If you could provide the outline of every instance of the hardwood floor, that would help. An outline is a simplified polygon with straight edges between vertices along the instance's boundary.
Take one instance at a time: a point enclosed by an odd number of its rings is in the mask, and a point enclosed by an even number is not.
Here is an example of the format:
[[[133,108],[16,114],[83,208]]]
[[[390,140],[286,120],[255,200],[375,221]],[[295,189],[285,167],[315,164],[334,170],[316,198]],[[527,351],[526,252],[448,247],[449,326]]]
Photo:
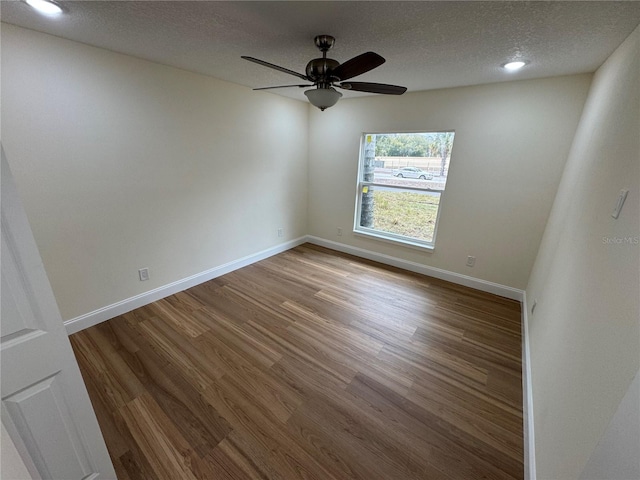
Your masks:
[[[71,340],[119,479],[318,479],[523,479],[520,303],[306,244],[77,333]]]

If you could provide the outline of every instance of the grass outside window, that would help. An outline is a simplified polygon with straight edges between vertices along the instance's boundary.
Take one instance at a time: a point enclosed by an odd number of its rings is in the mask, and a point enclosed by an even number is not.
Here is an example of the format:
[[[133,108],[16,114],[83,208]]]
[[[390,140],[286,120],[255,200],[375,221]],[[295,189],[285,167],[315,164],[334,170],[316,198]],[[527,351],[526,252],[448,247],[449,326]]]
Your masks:
[[[374,190],[374,229],[420,240],[429,243],[433,242],[440,198],[440,194],[430,194],[409,192],[379,191]]]

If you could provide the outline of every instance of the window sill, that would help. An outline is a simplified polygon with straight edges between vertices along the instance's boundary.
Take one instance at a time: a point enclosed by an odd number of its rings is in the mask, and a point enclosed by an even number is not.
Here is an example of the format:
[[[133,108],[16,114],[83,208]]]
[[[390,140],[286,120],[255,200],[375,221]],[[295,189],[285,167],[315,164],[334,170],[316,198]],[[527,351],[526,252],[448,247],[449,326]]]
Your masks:
[[[355,229],[352,232],[356,235],[374,239],[389,243],[423,251],[430,253],[434,251],[435,247],[432,245],[428,245],[415,242],[408,240],[401,239],[388,237],[384,235]]]

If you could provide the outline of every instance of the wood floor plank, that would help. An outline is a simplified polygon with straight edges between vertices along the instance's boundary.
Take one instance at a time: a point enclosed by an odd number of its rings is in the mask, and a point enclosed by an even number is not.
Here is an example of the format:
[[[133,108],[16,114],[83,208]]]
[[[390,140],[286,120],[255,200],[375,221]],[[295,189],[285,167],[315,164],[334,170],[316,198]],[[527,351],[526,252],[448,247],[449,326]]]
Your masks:
[[[133,480],[133,478],[128,472],[123,462],[122,458],[118,457],[119,458],[112,459],[115,472],[118,480]]]
[[[377,355],[383,347],[383,343],[367,335],[362,334],[353,330],[324,318],[309,311],[302,306],[294,304],[291,302],[284,302],[283,307],[297,315],[297,321],[288,327],[289,331],[298,331],[309,338],[321,338],[323,342],[340,351],[346,355],[367,361]]]
[[[286,383],[280,380],[269,372],[252,363],[237,353],[211,333],[199,339],[198,347],[206,354],[221,361],[226,366],[225,373],[232,376],[251,389],[255,402],[270,410],[283,424],[303,400],[297,391],[288,387]]]
[[[427,389],[421,385],[415,384],[405,398],[417,405],[422,409],[438,417],[453,427],[477,439],[487,447],[499,452],[501,457],[508,456],[512,459],[518,461],[523,455],[521,438],[502,426],[493,423],[490,419],[486,419],[456,402],[452,402],[450,396],[442,395],[434,388]]]
[[[258,464],[253,459],[252,453],[244,451],[241,446],[236,443],[232,435],[218,445],[205,459],[208,463],[210,468],[216,475],[212,478],[223,480],[234,480],[238,479],[259,480],[278,478],[276,474],[269,474],[272,472],[264,472]]]
[[[357,371],[342,361],[334,359],[323,349],[316,345],[310,345],[289,332],[285,331],[275,334],[269,331],[260,325],[255,324],[251,326],[281,348],[286,352],[288,356],[300,359],[308,365],[311,365],[342,382],[347,383],[352,379]]]
[[[99,394],[103,385],[95,385],[102,379],[93,376],[80,364],[81,371],[93,406],[119,480],[153,478],[154,474],[150,464],[139,449],[128,428],[124,423],[118,410],[110,410],[103,402],[103,396]]]
[[[182,308],[173,305],[185,305],[177,301],[170,301],[166,299],[162,299],[149,306],[154,315],[161,318],[167,322],[171,322],[173,326],[185,334],[191,337],[196,337],[208,330],[208,327],[200,322]]]
[[[418,378],[424,371],[428,372],[434,369],[444,374],[465,382],[468,381],[478,385],[487,385],[488,371],[485,369],[467,361],[436,348],[421,349],[419,345],[408,343],[401,347],[394,345],[386,345],[376,357],[380,360],[405,365],[407,370],[411,372]]]
[[[411,350],[424,351],[431,349],[435,349],[453,355],[488,371],[502,371],[508,373],[520,374],[521,363],[519,359],[503,352],[497,352],[492,348],[466,341],[459,337],[454,341],[439,334],[425,333],[425,329],[419,328],[405,347]]]
[[[324,480],[457,480],[472,479],[522,480],[523,468],[520,303],[307,243],[72,335],[70,339],[119,479]]]
[[[183,378],[180,371],[166,363],[151,351],[140,351],[135,354],[135,358],[138,368],[132,369],[137,374],[151,396],[167,416],[171,417],[177,428],[192,448],[200,457],[204,456],[221,441],[222,441],[231,430],[230,425],[213,407],[204,400],[195,387]]]
[[[123,480],[128,477],[132,480],[144,480],[156,477],[155,473],[143,455],[136,455],[130,450],[126,452],[126,453],[119,457],[117,463],[122,466],[124,473],[121,477],[120,470],[116,469],[116,473],[118,477],[118,480]]]
[[[397,443],[402,444],[409,450],[416,448],[430,459],[430,462],[453,478],[490,478],[503,479],[512,478],[512,473],[499,467],[506,465],[513,470],[521,467],[516,462],[510,463],[508,458],[499,454],[500,464],[496,462],[486,462],[485,457],[495,453],[485,443],[449,422],[440,412],[433,414],[419,402],[414,402],[387,389],[382,385],[363,375],[358,375],[348,390],[355,392],[371,404],[396,427],[390,433]]]
[[[108,342],[103,339],[98,330],[90,330],[71,339],[73,347],[86,374],[96,380],[96,390],[109,410],[116,410],[144,392],[144,388],[131,372],[126,363],[111,347]]]
[[[236,325],[224,315],[217,312],[213,309],[206,308],[194,313],[202,322],[207,324],[216,336],[222,337],[229,343],[233,344],[234,348],[248,356],[258,363],[268,368],[280,359],[283,356],[274,349],[270,348],[269,344],[258,341]]]
[[[196,461],[196,457],[188,444],[175,427],[171,420],[167,417],[150,395],[144,393],[121,408],[120,413],[124,421],[139,447],[151,465],[156,476],[163,479],[180,478],[188,480],[197,480],[195,470],[191,467]]]
[[[231,285],[224,285],[226,286],[217,288],[213,291],[208,293],[207,299],[205,307],[218,313],[224,316],[236,324],[240,325],[251,319],[260,315],[261,310],[251,303],[247,302],[246,298],[238,294]]]
[[[110,456],[114,464],[119,458],[130,450],[130,446],[125,437],[120,433],[112,417],[112,413],[105,405],[99,392],[99,388],[94,383],[96,379],[86,371],[81,364],[81,372],[96,415],[99,421],[102,433],[106,443],[110,446],[109,451]],[[120,467],[125,468],[120,463]]]
[[[207,305],[206,304],[187,292],[183,291],[170,296],[165,298],[164,300],[177,310],[188,315],[189,314]]]
[[[388,477],[390,469],[396,475],[403,475],[392,467],[383,469],[375,459],[375,455],[368,450],[356,439],[337,428],[332,424],[320,419],[313,415],[307,415],[303,412],[297,412],[288,422],[289,430],[314,451],[316,456],[321,459],[324,465],[332,471],[337,478],[360,480],[383,480],[393,477]]]
[[[214,303],[215,296],[218,290],[226,284],[222,278],[217,278],[197,285],[183,292],[187,295],[191,296],[205,305],[210,305]]]
[[[319,424],[339,450],[349,451],[352,462],[357,462],[360,470],[366,465],[374,465],[377,473],[375,477],[405,479],[430,478],[449,478],[444,472],[438,471],[429,464],[417,461],[404,446],[395,442],[390,431],[376,429],[374,423],[359,409],[353,408],[343,401],[344,395],[324,395],[311,397],[290,419],[290,424],[297,423],[300,429],[318,429]]]
[[[153,317],[139,324],[139,330],[145,334],[153,343],[157,349],[157,352],[169,362],[180,368],[184,375],[191,379],[193,383],[199,390],[203,390],[216,379],[223,375],[222,368],[212,363],[196,349],[191,348],[191,343],[168,324],[157,317]]]
[[[252,393],[230,376],[225,376],[216,384],[210,386],[204,394],[211,404],[227,418],[234,428],[234,432],[229,436],[235,438],[236,445],[241,443],[249,458],[254,463],[260,465],[261,472],[271,472],[267,478],[279,478],[333,479],[332,475],[305,450],[288,435],[285,426],[266,408],[251,402]]]

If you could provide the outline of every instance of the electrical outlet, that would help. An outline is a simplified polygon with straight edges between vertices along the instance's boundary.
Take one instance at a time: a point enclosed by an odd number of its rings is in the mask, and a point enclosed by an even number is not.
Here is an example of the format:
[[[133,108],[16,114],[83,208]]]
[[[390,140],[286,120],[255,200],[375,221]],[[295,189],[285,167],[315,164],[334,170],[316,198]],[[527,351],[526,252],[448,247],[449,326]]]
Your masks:
[[[343,229],[341,227],[337,227],[337,236],[342,236]]]
[[[149,280],[149,272],[148,268],[143,268],[138,270],[139,276],[140,281],[145,281]]]
[[[283,230],[282,228],[278,228],[277,232],[278,236],[279,237],[283,237]]]
[[[476,257],[472,256],[468,256],[467,258],[466,265],[470,267],[473,267],[475,264]]]

